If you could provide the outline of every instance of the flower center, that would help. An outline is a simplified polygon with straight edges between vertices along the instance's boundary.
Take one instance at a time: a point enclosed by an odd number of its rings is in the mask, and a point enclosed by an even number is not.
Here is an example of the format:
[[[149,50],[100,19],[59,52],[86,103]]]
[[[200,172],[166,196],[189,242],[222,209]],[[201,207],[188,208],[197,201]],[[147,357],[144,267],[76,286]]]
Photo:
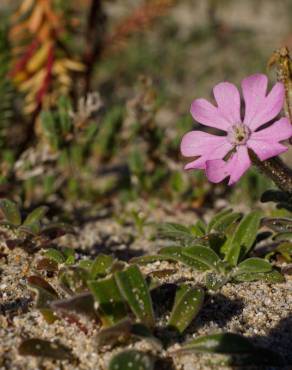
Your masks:
[[[250,130],[245,124],[241,123],[237,123],[237,124],[232,125],[228,132],[228,139],[230,142],[231,143],[235,145],[242,145],[246,143],[250,136]]]

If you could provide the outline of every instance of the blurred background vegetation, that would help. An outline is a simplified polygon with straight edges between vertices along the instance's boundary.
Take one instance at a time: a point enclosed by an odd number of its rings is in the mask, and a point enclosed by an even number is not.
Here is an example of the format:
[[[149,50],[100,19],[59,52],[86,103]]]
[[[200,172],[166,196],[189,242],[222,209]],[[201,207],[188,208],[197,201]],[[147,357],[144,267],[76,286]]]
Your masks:
[[[248,74],[267,71],[267,62],[275,50],[284,45],[292,47],[292,0],[247,0],[243,1],[221,0],[20,0],[1,0],[0,7],[0,196],[23,202],[26,207],[32,207],[41,203],[54,204],[70,203],[74,207],[87,202],[97,205],[120,201],[163,199],[180,204],[187,202],[193,207],[209,205],[226,198],[233,203],[253,203],[271,184],[251,169],[236,188],[230,189],[223,185],[212,186],[201,171],[187,173],[183,171],[183,160],[179,152],[180,139],[185,132],[196,126],[189,114],[189,106],[195,97],[210,98],[213,85],[223,80],[230,80],[237,84]],[[269,70],[271,80],[276,80],[276,73]]]

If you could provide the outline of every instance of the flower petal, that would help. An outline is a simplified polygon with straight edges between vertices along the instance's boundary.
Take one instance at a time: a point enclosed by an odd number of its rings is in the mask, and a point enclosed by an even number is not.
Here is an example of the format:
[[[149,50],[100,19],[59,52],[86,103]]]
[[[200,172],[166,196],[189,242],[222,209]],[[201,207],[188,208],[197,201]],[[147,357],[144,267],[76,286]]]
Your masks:
[[[278,155],[288,150],[286,146],[279,143],[280,141],[288,139],[292,136],[292,126],[288,118],[282,118],[277,121],[267,128],[257,132],[253,132],[250,138],[247,143],[247,146],[255,152],[259,159],[263,161],[267,159]]]
[[[228,167],[228,163],[225,161],[221,159],[217,160],[210,160],[206,162],[206,174],[208,178],[209,181],[214,183],[218,183],[224,180],[229,174]]]
[[[265,140],[277,142],[288,139],[292,136],[292,125],[289,120],[289,119],[283,117],[277,121],[267,128],[256,132],[252,132],[251,139],[256,140]]]
[[[216,183],[220,182],[228,176],[231,176],[227,185],[231,185],[238,181],[242,175],[246,172],[246,170],[250,167],[251,163],[246,146],[241,145],[238,146],[236,151],[228,161],[218,160],[206,161],[206,174],[209,180],[210,181]]]
[[[225,118],[231,125],[237,123],[241,122],[240,111],[240,96],[239,92],[237,88],[234,84],[227,82],[223,82],[216,85],[213,90],[214,96],[216,100],[218,106],[218,110]]]
[[[230,159],[228,165],[228,169],[230,173],[230,178],[228,184],[229,185],[231,185],[238,181],[240,178],[247,170],[251,165],[251,161],[249,157],[247,148],[245,145],[242,145],[238,146],[236,151],[234,154]]]
[[[197,169],[205,169],[206,159],[205,157],[201,156],[201,157],[191,162],[190,162],[184,166],[185,171],[186,170]]]
[[[271,158],[287,151],[289,149],[286,146],[276,142],[264,140],[249,140],[248,143],[248,147],[253,150],[260,160],[263,161],[267,159]]]
[[[201,131],[191,131],[184,135],[181,142],[181,151],[182,155],[188,157],[193,156],[197,156],[207,154],[212,151],[219,147],[224,146],[224,144],[228,144],[226,136],[220,136],[214,135]]]
[[[262,74],[256,74],[243,79],[242,84],[243,95],[245,102],[245,114],[244,123],[248,125],[251,130],[255,130],[262,125],[268,122],[277,116],[283,106],[285,93],[283,83],[277,82],[270,93],[266,96],[268,80],[266,76]]]
[[[245,102],[245,114],[244,123],[251,125],[252,121],[258,110],[258,107],[261,106],[265,98],[268,82],[268,77],[262,74],[254,74],[242,80],[241,86],[242,86],[243,97]]]
[[[195,120],[204,125],[219,129],[225,131],[227,131],[230,124],[218,109],[218,108],[214,106],[205,99],[196,99],[192,103],[190,112]]]
[[[186,165],[184,169],[195,169],[193,168],[201,169],[205,169],[205,163],[207,160],[218,159],[222,159],[232,148],[232,144],[228,142],[226,136],[218,136],[209,134],[205,132],[199,131],[191,131],[182,137],[181,148],[182,155],[187,157],[191,157],[202,156],[194,161],[193,161]]]

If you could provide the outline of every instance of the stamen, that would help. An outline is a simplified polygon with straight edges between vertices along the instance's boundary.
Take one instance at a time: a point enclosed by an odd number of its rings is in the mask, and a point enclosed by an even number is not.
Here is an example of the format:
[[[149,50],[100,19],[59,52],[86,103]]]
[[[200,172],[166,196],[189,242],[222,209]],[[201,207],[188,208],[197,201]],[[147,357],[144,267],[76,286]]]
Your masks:
[[[238,123],[238,124],[233,125],[230,129],[227,136],[230,143],[231,143],[234,145],[243,145],[246,143],[250,136],[250,130],[246,125],[242,123]]]

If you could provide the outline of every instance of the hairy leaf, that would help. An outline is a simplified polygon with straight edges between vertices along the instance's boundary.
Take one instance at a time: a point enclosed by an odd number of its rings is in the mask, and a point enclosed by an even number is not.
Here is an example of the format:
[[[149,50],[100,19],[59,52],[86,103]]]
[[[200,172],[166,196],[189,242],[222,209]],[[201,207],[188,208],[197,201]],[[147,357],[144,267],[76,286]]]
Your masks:
[[[209,270],[209,266],[201,261],[200,261],[192,256],[184,253],[185,247],[178,247],[172,246],[174,247],[168,247],[162,248],[159,252],[163,257],[167,257],[170,260],[177,261],[182,263],[192,268],[197,269],[201,271]]]
[[[140,270],[137,265],[133,265],[125,270],[120,272],[116,272],[114,276],[120,291],[123,297],[128,303],[131,309],[138,319],[143,323],[150,326],[154,326],[154,315],[150,293],[146,282]]]
[[[218,255],[211,249],[203,246],[198,245],[196,246],[187,247],[183,248],[182,253],[183,255],[191,258],[205,265],[210,269],[218,271],[220,270],[221,261]]]
[[[106,275],[109,271],[113,263],[114,259],[112,256],[108,255],[100,254],[95,259],[91,267],[91,275],[92,279],[95,279],[97,277],[101,277]]]
[[[245,260],[238,265],[235,272],[234,272],[237,276],[237,274],[248,273],[257,273],[268,272],[272,270],[272,267],[269,262],[265,261],[264,259],[252,257]]]
[[[229,354],[237,354],[248,353],[253,352],[254,348],[253,344],[246,338],[240,335],[231,333],[221,333],[219,334],[215,334],[202,336],[190,341],[186,342],[179,351],[186,352],[192,351],[197,352],[216,353]]]
[[[97,281],[93,280],[88,282],[88,286],[92,293],[95,299],[98,303],[98,310],[101,316],[101,318],[105,326],[109,326],[115,324],[121,320],[124,319],[127,314],[125,303],[123,298],[118,287],[114,278],[110,277],[111,278],[101,279]]]
[[[178,289],[176,295],[174,306],[171,313],[168,323],[169,326],[177,329],[181,334],[185,330],[198,314],[203,304],[204,298],[204,293],[202,289],[198,288],[193,288],[183,284]]]
[[[247,281],[263,281],[267,283],[281,283],[285,281],[284,277],[281,273],[276,270],[274,270],[267,272],[255,273],[249,272],[251,273],[245,273],[233,276],[235,280],[240,282]]]
[[[193,235],[189,228],[183,225],[175,223],[163,223],[158,225],[158,236],[159,238],[168,239],[181,242],[181,243],[186,244],[193,242],[197,238],[196,235]]]
[[[129,350],[127,351],[121,352],[112,358],[109,365],[109,370],[146,370],[154,370],[154,362],[153,358],[149,355],[145,353],[139,351],[133,350]]]
[[[259,211],[254,211],[244,217],[239,224],[236,229],[233,235],[227,240],[225,244],[222,248],[226,255],[225,260],[235,267],[237,265],[239,258],[245,256],[250,250],[256,238],[257,232],[259,228],[260,224],[260,219],[261,215]]]

